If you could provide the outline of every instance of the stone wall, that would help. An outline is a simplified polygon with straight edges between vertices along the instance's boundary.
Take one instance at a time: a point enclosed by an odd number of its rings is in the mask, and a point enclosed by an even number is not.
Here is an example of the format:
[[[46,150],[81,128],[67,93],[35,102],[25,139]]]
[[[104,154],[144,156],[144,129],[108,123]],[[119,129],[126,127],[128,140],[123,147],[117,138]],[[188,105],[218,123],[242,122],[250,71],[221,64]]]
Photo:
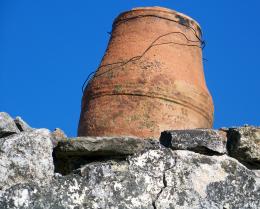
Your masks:
[[[52,132],[46,129],[33,129],[19,117],[13,120],[8,114],[1,112],[0,117],[0,208],[39,209],[58,208],[79,209],[83,208],[144,209],[164,209],[168,208],[189,209],[195,209],[210,208],[215,209],[260,208],[260,128],[249,126],[223,129],[219,130],[203,129],[166,131],[162,133],[160,139],[152,139],[142,140],[132,137],[84,137],[68,138],[59,128]]]

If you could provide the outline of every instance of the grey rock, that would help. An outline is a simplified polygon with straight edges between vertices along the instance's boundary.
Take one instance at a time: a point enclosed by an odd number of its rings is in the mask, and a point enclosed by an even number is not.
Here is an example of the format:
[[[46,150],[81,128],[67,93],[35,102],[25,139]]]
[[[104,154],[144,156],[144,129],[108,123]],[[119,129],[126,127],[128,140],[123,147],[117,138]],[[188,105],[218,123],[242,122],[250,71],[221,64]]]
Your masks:
[[[227,131],[228,135],[228,141],[227,146],[229,155],[234,158],[235,158],[248,167],[254,169],[260,169],[260,128],[258,127],[247,126],[245,127],[231,128]]]
[[[20,132],[12,118],[8,113],[4,112],[0,112],[0,138],[3,137],[13,134],[18,133]]]
[[[14,121],[17,127],[21,132],[24,131],[30,131],[34,129],[30,127],[21,117],[17,116]]]
[[[166,148],[161,150],[148,150],[143,153],[128,158],[127,161],[120,161],[110,160],[102,162],[93,162],[84,166],[78,170],[78,175],[72,174],[65,176],[54,178],[50,186],[40,187],[33,183],[16,185],[4,192],[0,198],[0,208],[33,208],[37,209],[60,208],[112,208],[117,209],[121,208],[152,209],[158,194],[163,186],[163,171],[169,169],[176,163],[172,157],[172,151]]]
[[[208,129],[194,129],[190,130],[177,130],[165,131],[161,133],[160,139],[160,143],[166,147],[168,147],[174,150],[190,150],[199,153],[209,155],[219,155],[227,153],[226,146],[227,140],[226,135],[227,134],[223,131]]]
[[[27,183],[17,184],[6,190],[5,191],[4,196],[0,192],[0,208],[3,209],[23,209],[28,208],[32,205],[34,205],[34,202],[38,202],[40,197],[41,199],[40,192],[41,190],[39,186],[33,182],[29,182],[31,183]],[[32,208],[38,209],[39,208],[33,206]]]
[[[243,127],[221,130],[222,131],[202,129],[163,132],[160,141],[150,139],[146,140],[128,137],[88,137],[68,138],[59,130],[51,133],[48,129],[36,129],[23,131],[19,133],[0,138],[0,209],[81,209],[85,208],[98,209],[172,209],[209,209],[256,209],[260,208],[260,170],[256,165],[259,159],[259,129],[255,127]],[[253,163],[253,167],[248,166],[249,163]],[[228,147],[228,157],[226,147]]]
[[[115,156],[130,155],[152,147],[154,146],[148,141],[130,137],[77,137],[75,138],[69,138],[59,141],[55,151],[57,155],[71,155],[76,156],[74,155],[95,156]]]
[[[67,136],[63,130],[59,128],[55,128],[53,132],[52,133],[54,137],[59,139],[63,139],[67,138]]]
[[[142,154],[137,155],[134,157],[129,157],[128,161],[118,161],[120,162],[113,161],[94,163],[85,166],[80,169],[80,173],[83,178],[88,180],[87,188],[89,189],[89,197],[90,197],[86,203],[86,208],[153,208],[154,201],[155,201],[163,186],[163,172],[173,166],[175,162],[170,151],[171,150],[149,150]]]
[[[55,147],[57,146],[59,141],[63,141],[66,140],[67,136],[64,131],[59,128],[55,128],[55,129],[52,133],[52,142],[54,147]]]
[[[157,141],[149,139],[147,140],[142,140],[137,138],[127,137],[79,137],[75,138],[71,138],[59,140],[57,145],[54,150],[55,162],[55,172],[66,174],[71,173],[75,169],[80,167],[80,166],[90,162],[99,160],[120,159],[125,159],[129,155],[143,151],[147,149],[154,149],[160,146],[158,140]]]
[[[219,156],[208,156],[184,150],[174,150],[163,148],[157,148],[159,149],[147,150],[129,157],[125,160],[108,160],[101,162],[93,162],[85,165],[78,169],[76,174],[70,174],[66,176],[56,176],[50,184],[42,187],[40,187],[35,183],[18,184],[6,190],[0,197],[0,208],[7,209],[11,208],[34,209],[65,208],[91,208],[95,209],[99,208],[106,209],[110,208],[117,209],[125,208],[132,209],[150,209],[173,208],[188,209],[225,208],[234,209],[241,208],[256,209],[260,207],[260,185],[254,172],[248,169],[236,160],[225,155]]]
[[[51,133],[46,129],[39,129],[26,132],[21,132],[18,134],[12,135],[4,138],[0,138],[0,189],[4,190],[15,184],[19,183],[23,183],[32,181],[36,181],[41,185],[42,183],[45,184],[51,180],[54,173],[54,168],[52,154]]]
[[[253,171],[249,170],[237,161],[236,160],[225,155],[219,156],[211,156],[201,155],[197,153],[186,151],[178,150],[174,151],[176,163],[174,167],[165,172],[165,178],[166,186],[160,194],[155,204],[157,209],[168,208],[173,208],[186,209],[190,208],[197,209],[224,209],[222,208],[234,209],[241,208],[245,209],[260,208],[260,185]]]

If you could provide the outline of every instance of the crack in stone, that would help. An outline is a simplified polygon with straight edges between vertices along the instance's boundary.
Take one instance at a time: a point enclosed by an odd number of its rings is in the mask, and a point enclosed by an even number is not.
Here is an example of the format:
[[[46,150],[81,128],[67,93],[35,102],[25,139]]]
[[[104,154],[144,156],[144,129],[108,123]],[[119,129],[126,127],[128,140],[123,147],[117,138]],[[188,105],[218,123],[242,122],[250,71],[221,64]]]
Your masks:
[[[158,209],[156,207],[156,202],[158,199],[160,195],[167,186],[167,183],[165,179],[165,173],[163,173],[163,185],[164,185],[156,196],[156,198],[152,201],[152,205],[154,209]]]
[[[163,171],[163,176],[162,183],[163,181],[163,186],[159,192],[156,196],[156,198],[152,201],[152,205],[154,209],[157,209],[156,204],[156,202],[159,198],[164,189],[167,188],[167,183],[165,173],[166,172],[171,169],[174,168],[175,165]]]

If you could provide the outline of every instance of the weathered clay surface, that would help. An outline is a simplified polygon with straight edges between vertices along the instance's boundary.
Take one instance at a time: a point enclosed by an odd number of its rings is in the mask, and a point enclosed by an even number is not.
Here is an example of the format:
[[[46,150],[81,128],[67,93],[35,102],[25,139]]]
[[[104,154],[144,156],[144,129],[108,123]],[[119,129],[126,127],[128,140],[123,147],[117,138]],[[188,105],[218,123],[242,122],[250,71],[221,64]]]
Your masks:
[[[109,44],[98,69],[84,91],[82,102],[81,115],[78,130],[78,136],[135,136],[141,138],[159,138],[161,132],[165,130],[176,129],[211,128],[213,121],[213,104],[211,96],[207,88],[203,72],[202,51],[203,43],[200,28],[196,22],[185,15],[169,9],[158,7],[135,8],[135,9],[122,13],[115,19]]]
[[[257,169],[260,169],[260,127],[254,127],[248,126],[246,127],[234,128],[230,128],[228,131],[228,144],[227,148],[228,148],[229,155],[237,159],[246,165],[246,166]]]
[[[40,184],[45,184],[50,181],[54,173],[54,168],[52,154],[52,149],[51,136],[50,132],[46,129],[37,129],[27,132],[23,132],[16,134],[14,134],[4,138],[0,138],[0,189],[2,190],[7,188],[18,183],[30,182],[31,181],[36,181]]]
[[[213,139],[223,142],[225,137],[216,130],[188,130],[187,133],[169,131],[164,133],[170,134],[170,142],[177,145],[171,149],[164,147],[152,140],[143,140],[129,137],[123,138],[106,137],[102,138],[83,138],[65,139],[61,137],[58,141],[58,147],[52,146],[53,134],[45,129],[36,129],[0,138],[0,209],[81,209],[85,208],[98,209],[172,209],[235,209],[239,208],[248,209],[260,209],[260,170],[251,170],[232,157],[226,155],[221,144],[214,144]],[[55,164],[57,173],[57,161],[62,160],[66,162],[66,158],[76,158],[68,162],[71,166],[64,175],[52,172]],[[257,129],[252,127],[246,130],[251,133],[246,135],[244,129],[237,128],[243,140],[255,140]],[[242,145],[249,150],[254,150],[255,143],[249,143]],[[228,141],[235,137],[227,130]],[[201,152],[200,146],[207,148],[207,152]],[[254,161],[255,158],[247,158],[247,162]],[[54,163],[51,157],[53,151]],[[187,145],[188,138],[191,145]]]
[[[6,136],[16,133],[19,133],[20,132],[15,123],[9,114],[5,112],[0,112],[0,138]]]
[[[161,133],[160,142],[162,144],[167,147],[169,147],[174,150],[192,150],[192,151],[204,154],[210,155],[225,154],[227,153],[226,146],[227,140],[226,133],[222,131],[209,129],[194,129],[190,130],[179,130],[165,131]]]

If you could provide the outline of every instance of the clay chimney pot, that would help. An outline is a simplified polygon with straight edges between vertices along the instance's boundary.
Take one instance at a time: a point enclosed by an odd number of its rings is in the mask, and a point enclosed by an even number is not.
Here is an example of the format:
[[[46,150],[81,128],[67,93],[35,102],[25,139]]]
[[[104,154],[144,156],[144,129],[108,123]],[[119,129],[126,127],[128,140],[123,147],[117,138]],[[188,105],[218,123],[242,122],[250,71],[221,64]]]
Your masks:
[[[159,138],[160,133],[165,130],[174,129],[207,128],[211,128],[213,121],[213,102],[205,82],[202,59],[202,50],[203,44],[200,26],[195,20],[185,15],[169,9],[160,7],[141,7],[122,13],[115,19],[111,36],[107,49],[99,67],[85,89],[82,101],[82,108],[78,131],[78,136],[136,136],[142,138]]]

